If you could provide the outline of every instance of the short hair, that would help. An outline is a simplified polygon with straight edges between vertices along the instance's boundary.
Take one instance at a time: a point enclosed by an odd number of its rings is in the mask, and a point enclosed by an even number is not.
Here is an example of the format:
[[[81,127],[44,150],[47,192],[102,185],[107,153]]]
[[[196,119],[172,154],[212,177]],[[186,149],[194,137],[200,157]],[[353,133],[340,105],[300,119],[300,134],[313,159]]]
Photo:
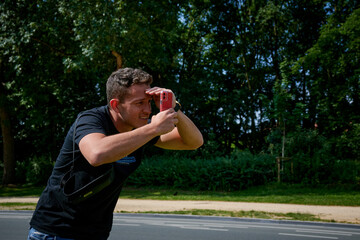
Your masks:
[[[135,84],[145,84],[149,85],[153,82],[152,76],[144,71],[139,69],[127,68],[121,68],[111,74],[107,81],[106,86],[107,102],[109,106],[110,100],[115,98],[122,102],[124,101],[124,99],[128,92],[128,88]]]

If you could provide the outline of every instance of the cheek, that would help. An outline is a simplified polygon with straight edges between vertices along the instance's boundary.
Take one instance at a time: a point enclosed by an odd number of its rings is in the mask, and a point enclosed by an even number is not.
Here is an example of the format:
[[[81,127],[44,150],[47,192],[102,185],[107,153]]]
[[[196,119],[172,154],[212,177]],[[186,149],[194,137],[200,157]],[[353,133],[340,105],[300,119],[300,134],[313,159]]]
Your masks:
[[[132,107],[128,109],[128,115],[134,116],[134,117],[138,116],[141,111],[141,110],[142,109],[137,106],[132,106]]]
[[[132,118],[134,114],[135,115],[136,114],[136,110],[134,109],[137,107],[132,106],[128,106],[130,107],[123,108],[120,113],[124,118]]]

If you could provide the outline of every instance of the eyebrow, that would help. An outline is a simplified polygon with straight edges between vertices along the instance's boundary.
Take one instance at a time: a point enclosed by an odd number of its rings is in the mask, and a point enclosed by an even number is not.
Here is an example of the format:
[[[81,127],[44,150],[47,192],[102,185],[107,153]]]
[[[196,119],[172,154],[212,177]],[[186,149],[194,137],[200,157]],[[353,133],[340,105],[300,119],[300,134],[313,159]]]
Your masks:
[[[153,99],[150,97],[144,97],[146,98],[141,98],[135,99],[131,102],[135,102],[147,100],[149,99],[149,100]]]

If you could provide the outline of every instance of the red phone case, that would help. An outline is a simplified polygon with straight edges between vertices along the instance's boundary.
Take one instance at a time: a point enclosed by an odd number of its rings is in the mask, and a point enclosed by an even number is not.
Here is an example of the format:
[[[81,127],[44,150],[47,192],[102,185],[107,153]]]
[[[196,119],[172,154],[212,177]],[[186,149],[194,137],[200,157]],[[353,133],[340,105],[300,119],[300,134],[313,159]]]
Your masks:
[[[172,107],[172,92],[165,91],[161,91],[160,96],[160,111],[163,111],[168,109]]]

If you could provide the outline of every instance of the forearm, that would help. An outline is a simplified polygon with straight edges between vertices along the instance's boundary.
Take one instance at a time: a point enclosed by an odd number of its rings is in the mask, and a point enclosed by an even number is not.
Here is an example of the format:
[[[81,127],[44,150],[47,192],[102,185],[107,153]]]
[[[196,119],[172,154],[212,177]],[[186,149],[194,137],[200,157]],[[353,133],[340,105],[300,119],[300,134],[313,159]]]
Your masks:
[[[81,152],[91,165],[96,166],[116,161],[128,155],[136,150],[155,137],[171,132],[174,128],[174,124],[178,122],[175,111],[164,111],[153,117],[151,123],[133,130],[109,136],[99,133],[95,133],[87,135],[80,141],[79,146]]]
[[[203,145],[203,137],[201,133],[194,123],[182,112],[178,110],[178,119],[179,121],[177,125],[176,124],[177,130],[178,132],[181,137],[182,142],[191,149],[195,149]]]
[[[125,157],[139,148],[145,144],[157,135],[153,128],[149,125],[147,125],[129,132],[121,133],[109,136],[105,136],[101,134],[91,134],[86,136],[81,140],[79,145],[80,149],[84,156],[89,162],[92,166],[98,166],[106,163],[110,163],[118,160]]]
[[[170,132],[166,134],[161,135],[159,140],[156,145],[156,146],[167,149],[180,150],[192,150],[200,147],[203,143],[203,138],[201,133],[192,121],[182,112],[178,111],[176,117],[178,121],[176,124],[176,128]],[[160,104],[160,95],[161,91],[165,90],[169,92],[173,92],[171,90],[162,88],[155,87],[147,90],[147,94],[153,96],[156,103],[159,108]],[[173,109],[176,105],[176,98],[173,93]]]
[[[203,143],[203,138],[201,133],[195,125],[185,114],[180,111],[179,110],[177,116],[178,122],[174,130],[166,134],[160,136],[160,140],[155,145],[161,148],[175,150],[193,150],[199,148]]]

